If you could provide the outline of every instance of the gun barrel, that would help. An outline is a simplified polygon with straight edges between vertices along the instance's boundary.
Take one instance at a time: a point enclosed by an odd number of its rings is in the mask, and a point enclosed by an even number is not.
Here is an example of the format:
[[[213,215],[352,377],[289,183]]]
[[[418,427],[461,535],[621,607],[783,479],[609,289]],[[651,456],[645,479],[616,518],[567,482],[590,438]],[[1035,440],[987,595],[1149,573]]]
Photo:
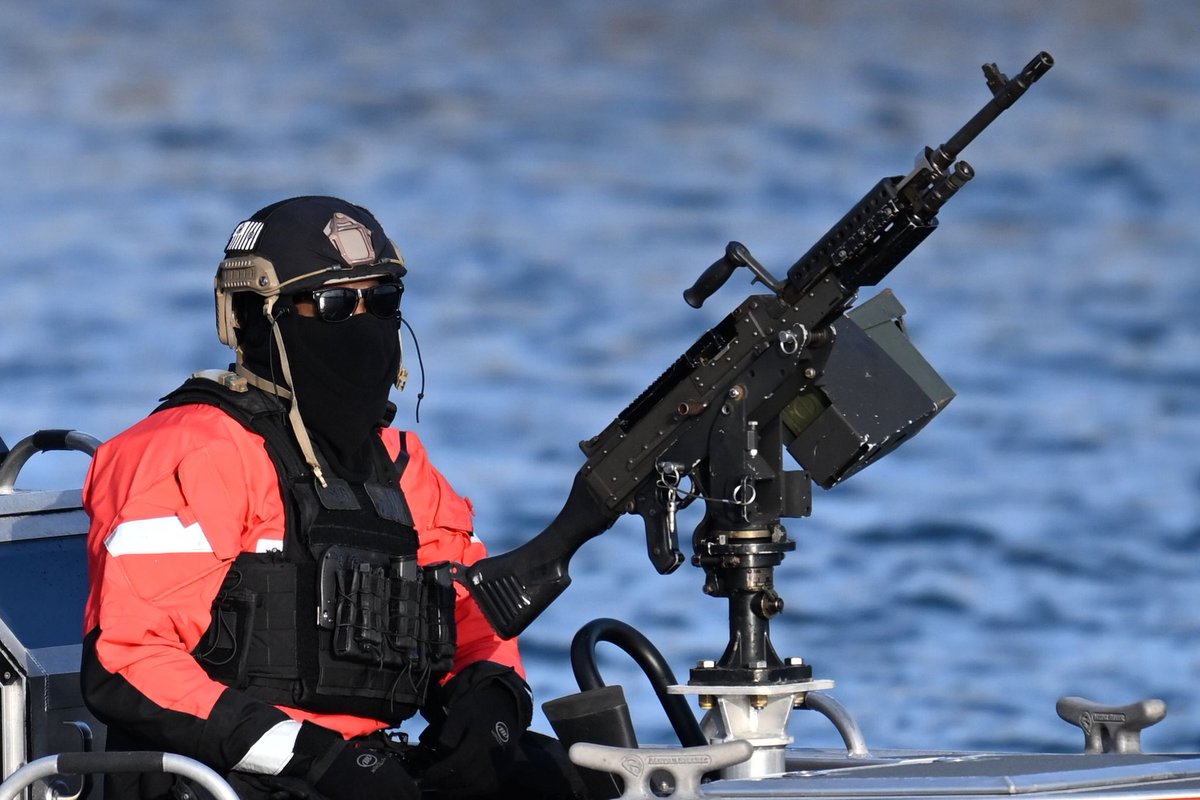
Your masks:
[[[1016,102],[1025,92],[1035,82],[1053,66],[1054,60],[1049,53],[1042,51],[1029,62],[1017,76],[994,88],[994,96],[961,128],[945,143],[937,148],[931,162],[938,171],[943,171],[953,163],[964,148],[972,141],[1006,109]]]

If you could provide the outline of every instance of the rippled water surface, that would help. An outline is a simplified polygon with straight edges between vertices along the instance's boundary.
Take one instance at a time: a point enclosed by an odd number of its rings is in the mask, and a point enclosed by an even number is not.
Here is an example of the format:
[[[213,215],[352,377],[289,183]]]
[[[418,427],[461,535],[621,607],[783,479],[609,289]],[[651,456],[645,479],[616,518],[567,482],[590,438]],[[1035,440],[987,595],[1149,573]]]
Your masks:
[[[0,433],[9,444],[35,428],[74,427],[107,438],[138,419],[191,370],[228,362],[214,335],[210,280],[229,230],[253,210],[285,195],[338,193],[373,208],[405,252],[411,271],[405,310],[419,336],[428,379],[419,425],[413,422],[414,391],[398,396],[403,423],[417,429],[453,482],[476,502],[479,532],[499,551],[520,543],[551,519],[582,459],[575,442],[596,434],[691,342],[752,289],[740,275],[697,312],[679,294],[735,238],[779,274],[880,177],[906,172],[921,146],[940,144],[987,99],[979,64],[994,61],[1011,74],[1044,48],[1057,66],[965,153],[979,175],[942,213],[942,227],[886,281],[907,306],[910,335],[959,395],[920,437],[844,485],[814,498],[814,516],[788,524],[798,546],[776,573],[788,609],[772,628],[781,654],[804,656],[856,715],[871,745],[1078,749],[1080,735],[1055,718],[1054,700],[1068,693],[1119,703],[1159,695],[1172,711],[1144,740],[1151,749],[1200,745],[1200,620],[1196,576],[1200,566],[1200,232],[1200,68],[1195,55],[1200,9],[1194,2],[692,2],[323,3],[303,1],[24,3],[0,2],[0,137],[6,189],[0,197],[5,286],[0,344]],[[523,638],[531,679],[541,700],[573,690],[565,655],[574,629],[601,614],[632,621],[657,643],[681,675],[698,659],[719,657],[727,637],[724,605],[701,595],[697,569],[660,578],[647,562],[639,521],[629,518],[579,552],[570,590]],[[606,678],[626,684],[643,741],[670,738],[652,696],[624,661],[605,655]],[[68,453],[30,463],[24,487],[79,484],[85,461]],[[792,728],[801,744],[834,744],[828,725],[801,713]]]

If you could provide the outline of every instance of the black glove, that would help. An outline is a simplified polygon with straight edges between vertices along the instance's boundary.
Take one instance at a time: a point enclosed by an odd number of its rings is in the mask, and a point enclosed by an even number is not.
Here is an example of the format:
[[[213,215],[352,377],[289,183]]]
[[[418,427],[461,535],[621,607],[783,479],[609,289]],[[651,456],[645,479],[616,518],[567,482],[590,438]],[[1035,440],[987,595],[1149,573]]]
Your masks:
[[[532,702],[527,685],[511,668],[488,662],[479,662],[467,668],[444,687],[441,694],[445,715],[443,719],[434,711],[432,723],[421,736],[422,747],[428,750],[433,762],[423,775],[422,788],[436,791],[441,798],[463,798],[495,795],[500,790],[505,772],[509,769],[518,750],[518,741],[532,720]]]
[[[419,800],[421,791],[403,764],[398,754],[382,749],[345,741],[335,732],[309,722],[303,722],[294,747],[295,754],[284,770],[285,774],[301,777],[329,800]]]

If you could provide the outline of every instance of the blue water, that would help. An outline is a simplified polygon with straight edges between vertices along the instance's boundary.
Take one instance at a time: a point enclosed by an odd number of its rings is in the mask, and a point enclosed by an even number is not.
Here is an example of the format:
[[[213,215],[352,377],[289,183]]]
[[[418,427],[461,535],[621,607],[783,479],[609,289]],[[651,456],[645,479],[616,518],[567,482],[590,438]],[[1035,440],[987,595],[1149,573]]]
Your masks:
[[[993,60],[1011,74],[1043,48],[1056,56],[1056,68],[965,153],[979,175],[942,214],[942,228],[886,281],[907,306],[910,335],[959,395],[919,438],[842,486],[816,497],[813,517],[788,524],[798,547],[776,574],[788,608],[772,629],[780,654],[804,656],[858,718],[870,745],[1077,750],[1082,736],[1054,716],[1055,698],[1075,693],[1118,704],[1153,695],[1168,700],[1169,717],[1144,737],[1152,750],[1200,746],[1200,554],[1200,147],[1200,8],[1195,2],[931,0],[907,3],[758,1],[361,3],[120,0],[85,4],[0,2],[3,312],[0,341],[0,434],[10,443],[36,428],[73,427],[106,438],[138,419],[191,370],[229,361],[214,332],[210,281],[229,230],[255,208],[292,193],[332,192],[372,207],[402,247],[412,269],[405,309],[419,336],[428,378],[419,426],[413,423],[414,390],[395,398],[453,482],[476,502],[479,532],[499,551],[520,543],[551,519],[582,459],[575,443],[596,433],[704,330],[752,289],[741,275],[697,312],[679,294],[735,238],[780,273],[881,176],[906,172],[920,147],[942,143],[987,97],[979,65]],[[572,588],[523,638],[531,680],[541,700],[574,690],[565,658],[572,631],[594,616],[615,616],[641,627],[681,673],[725,649],[725,605],[701,595],[697,569],[660,578],[647,563],[639,521],[629,518],[578,554]],[[627,685],[643,741],[671,738],[651,695],[622,659],[605,657],[606,678]],[[22,487],[78,485],[86,460],[66,453],[30,462]],[[801,744],[836,744],[829,725],[800,713],[791,730]]]

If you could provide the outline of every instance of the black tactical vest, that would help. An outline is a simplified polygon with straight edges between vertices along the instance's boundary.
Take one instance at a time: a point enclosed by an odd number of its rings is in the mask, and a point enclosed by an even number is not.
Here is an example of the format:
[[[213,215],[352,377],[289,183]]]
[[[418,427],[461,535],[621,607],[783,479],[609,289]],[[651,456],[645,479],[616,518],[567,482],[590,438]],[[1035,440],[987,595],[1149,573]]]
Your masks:
[[[213,679],[270,703],[318,712],[352,714],[395,724],[411,716],[424,700],[429,681],[450,670],[454,651],[454,591],[446,564],[417,567],[418,536],[398,480],[408,460],[405,448],[394,462],[379,439],[371,480],[349,484],[324,467],[327,486],[316,481],[288,425],[286,406],[273,395],[239,383],[218,372],[215,377],[194,377],[166,397],[157,410],[196,403],[216,406],[263,438],[278,475],[286,526],[281,550],[238,555],[213,605],[211,625],[192,654]]]

